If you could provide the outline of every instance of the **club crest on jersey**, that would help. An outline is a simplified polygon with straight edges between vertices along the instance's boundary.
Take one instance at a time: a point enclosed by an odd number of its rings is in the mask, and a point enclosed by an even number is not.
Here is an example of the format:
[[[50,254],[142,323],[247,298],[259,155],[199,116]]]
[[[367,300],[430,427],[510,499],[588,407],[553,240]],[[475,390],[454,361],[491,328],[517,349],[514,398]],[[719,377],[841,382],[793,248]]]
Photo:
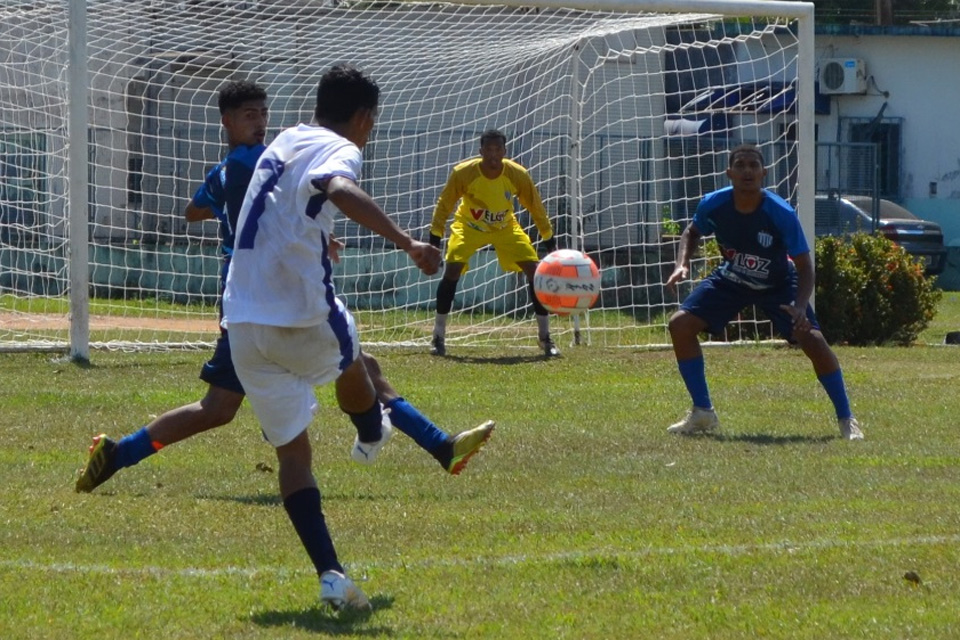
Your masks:
[[[760,231],[757,235],[757,241],[761,246],[765,248],[769,248],[773,243],[773,236],[769,233],[765,231]]]

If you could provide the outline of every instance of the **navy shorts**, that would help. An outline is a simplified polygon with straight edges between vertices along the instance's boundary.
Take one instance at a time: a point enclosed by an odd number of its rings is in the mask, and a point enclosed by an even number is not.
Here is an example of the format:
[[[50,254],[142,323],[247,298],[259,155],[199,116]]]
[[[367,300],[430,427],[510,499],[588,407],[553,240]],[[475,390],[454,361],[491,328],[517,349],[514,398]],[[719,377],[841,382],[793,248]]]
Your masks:
[[[754,305],[762,309],[780,335],[790,342],[795,342],[792,337],[793,326],[791,316],[780,308],[780,305],[789,305],[794,301],[797,288],[797,280],[795,274],[780,287],[772,289],[756,290],[730,282],[714,272],[698,284],[682,304],[680,309],[698,317],[707,323],[708,329],[712,334],[720,334],[728,323],[732,320],[746,307]],[[809,304],[805,312],[813,329],[820,329],[812,308]]]
[[[246,394],[237,376],[232,359],[228,332],[221,328],[221,334],[216,343],[214,353],[210,360],[204,364],[200,374],[200,379],[207,383],[236,393]]]

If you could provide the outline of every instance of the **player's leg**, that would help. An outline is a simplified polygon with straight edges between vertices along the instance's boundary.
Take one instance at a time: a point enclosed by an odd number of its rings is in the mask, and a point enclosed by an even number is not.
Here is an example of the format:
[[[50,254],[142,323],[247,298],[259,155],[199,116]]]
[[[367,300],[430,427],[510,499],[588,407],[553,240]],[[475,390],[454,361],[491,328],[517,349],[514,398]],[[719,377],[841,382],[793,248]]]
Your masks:
[[[685,300],[678,311],[669,319],[668,327],[679,371],[692,402],[692,408],[681,421],[668,427],[668,432],[684,434],[713,430],[719,426],[719,420],[713,407],[705,374],[705,363],[698,335],[707,328],[719,333],[727,323],[745,304],[735,289],[724,287],[724,283],[713,275],[702,281]]]
[[[367,599],[345,575],[336,553],[321,506],[321,497],[312,469],[312,452],[307,430],[317,408],[314,385],[333,381],[340,373],[342,344],[327,325],[294,329],[247,324],[231,325],[236,341],[233,354],[237,372],[247,391],[251,407],[258,419],[265,438],[275,447],[278,460],[278,483],[285,510],[312,562],[320,579],[322,600],[336,607],[370,608]],[[356,338],[352,317],[347,314],[347,340]],[[353,355],[360,354],[356,346]]]
[[[461,275],[467,271],[470,259],[477,250],[488,243],[485,234],[464,228],[462,224],[455,222],[451,225],[445,257],[445,265],[442,277],[437,289],[435,322],[433,332],[431,354],[439,356],[446,355],[445,339],[448,315],[452,309],[454,299]]]
[[[473,455],[477,453],[490,437],[495,425],[494,421],[488,421],[475,428],[451,436],[439,428],[398,393],[384,376],[377,360],[370,354],[362,353],[363,360],[380,402],[388,411],[388,420],[398,429],[410,437],[423,449],[432,455],[446,471],[454,475],[459,474]]]
[[[794,332],[791,317],[776,304],[768,304],[763,307],[765,313],[770,318],[780,335],[792,343],[798,344],[811,363],[818,380],[824,388],[834,407],[839,429],[843,438],[849,440],[860,440],[864,437],[859,424],[852,412],[840,364],[835,354],[823,336],[813,310],[808,304],[806,315],[812,328],[808,331]],[[793,299],[794,295],[792,290],[781,303],[789,304]]]
[[[291,441],[276,448],[279,469],[278,476],[281,496],[285,510],[315,568],[321,584],[320,596],[322,601],[338,609],[344,607],[366,609],[370,607],[368,599],[346,575],[337,555],[322,509],[321,495],[312,472],[312,451],[306,429]]]
[[[538,330],[538,344],[547,358],[561,355],[550,334],[549,313],[536,296],[533,283],[536,270],[539,263],[539,257],[529,237],[519,224],[514,224],[509,228],[496,233],[493,243],[496,250],[500,266],[506,271],[522,271],[526,278],[531,305],[536,319]]]
[[[206,395],[199,401],[167,411],[137,431],[115,442],[104,433],[95,437],[91,446],[88,461],[81,473],[75,487],[78,492],[89,492],[105,482],[119,470],[136,464],[167,446],[197,434],[226,424],[232,421],[242,403],[244,396],[243,389],[237,377],[232,363],[227,335],[223,332],[212,357],[203,367],[200,378],[209,384]]]
[[[524,261],[517,263],[524,273],[527,281],[528,290],[538,329],[538,344],[547,358],[560,356],[559,350],[551,336],[550,331],[549,313],[536,296],[533,283],[538,261]]]
[[[350,456],[356,461],[365,464],[373,463],[380,451],[392,435],[392,424],[384,413],[375,388],[366,368],[366,364],[363,358],[358,356],[341,374],[336,381],[336,396],[341,410],[349,416],[357,431]]]
[[[446,356],[445,337],[448,317],[452,307],[460,276],[465,269],[465,263],[447,261],[436,294],[436,309],[435,320],[431,343],[431,355]]]

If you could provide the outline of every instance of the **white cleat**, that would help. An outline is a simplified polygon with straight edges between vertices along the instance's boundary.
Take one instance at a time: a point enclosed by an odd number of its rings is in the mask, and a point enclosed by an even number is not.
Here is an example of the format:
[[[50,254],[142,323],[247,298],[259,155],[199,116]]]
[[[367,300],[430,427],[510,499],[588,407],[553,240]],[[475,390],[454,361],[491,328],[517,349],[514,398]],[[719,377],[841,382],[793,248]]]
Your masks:
[[[682,420],[674,424],[667,428],[668,433],[680,434],[687,435],[712,431],[719,427],[719,420],[715,410],[711,408],[707,409],[697,407],[693,407]]]
[[[320,578],[321,584],[321,591],[320,596],[322,603],[329,605],[335,610],[339,611],[343,609],[368,610],[372,608],[367,597],[351,579],[339,572],[331,570],[323,573]]]
[[[838,419],[838,423],[841,435],[845,440],[864,440],[864,435],[860,428],[858,421],[853,417],[843,419]]]

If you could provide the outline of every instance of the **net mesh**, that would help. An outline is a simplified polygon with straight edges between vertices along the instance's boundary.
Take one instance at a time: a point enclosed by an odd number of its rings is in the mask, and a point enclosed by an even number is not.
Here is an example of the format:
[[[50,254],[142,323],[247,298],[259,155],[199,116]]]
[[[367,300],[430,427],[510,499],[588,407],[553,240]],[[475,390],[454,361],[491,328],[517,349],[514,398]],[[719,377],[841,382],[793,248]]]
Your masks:
[[[724,185],[728,149],[740,142],[758,143],[769,161],[768,186],[795,203],[797,186],[796,86],[798,49],[796,22],[786,17],[611,12],[427,3],[340,3],[286,0],[237,2],[140,0],[88,1],[89,167],[90,340],[93,346],[124,348],[208,347],[216,336],[219,277],[218,229],[213,221],[185,223],[182,209],[205,174],[225,154],[216,91],[229,79],[250,78],[267,88],[271,137],[282,128],[310,120],[318,75],[332,63],[350,61],[367,70],[383,88],[379,120],[365,154],[362,185],[401,227],[425,239],[436,201],[453,165],[478,153],[480,132],[495,127],[508,135],[507,154],[531,171],[563,247],[587,251],[603,272],[603,292],[594,310],[580,320],[577,334],[600,346],[638,346],[666,343],[665,320],[679,302],[662,284],[672,270],[677,232],[689,221],[702,194]],[[54,348],[67,344],[69,331],[68,216],[85,214],[67,203],[67,3],[7,2],[0,21],[0,163],[0,348]],[[396,248],[344,218],[335,231],[346,245],[336,278],[337,290],[356,313],[366,343],[428,345],[438,277],[423,277]],[[536,327],[523,277],[500,271],[494,251],[480,250],[462,279],[446,332],[448,345],[535,344]],[[575,335],[573,321],[555,318],[553,332],[559,343]],[[522,210],[518,216],[536,242],[537,229]]]

